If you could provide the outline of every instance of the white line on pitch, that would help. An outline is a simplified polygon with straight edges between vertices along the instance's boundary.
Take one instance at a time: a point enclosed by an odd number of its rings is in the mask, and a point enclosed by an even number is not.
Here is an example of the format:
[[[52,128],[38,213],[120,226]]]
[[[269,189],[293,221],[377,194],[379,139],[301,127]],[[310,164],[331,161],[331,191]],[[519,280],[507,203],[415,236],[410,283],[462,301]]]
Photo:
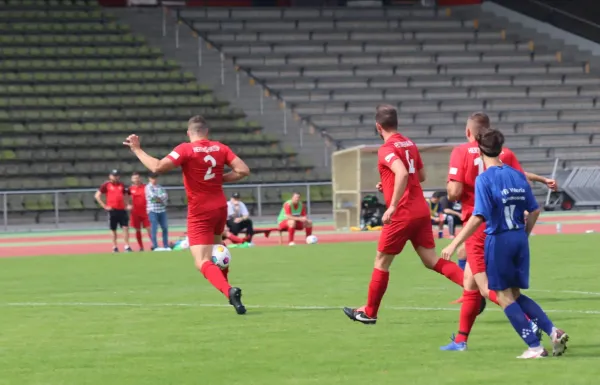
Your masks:
[[[0,307],[137,307],[142,308],[165,307],[200,307],[215,308],[228,307],[231,305],[221,304],[169,303],[150,303],[146,304],[142,303],[79,302],[59,302],[55,303],[47,302],[14,302],[12,303],[0,303]],[[326,310],[341,309],[343,306],[306,306],[284,305],[250,305],[246,308],[282,309],[303,310]],[[460,308],[440,307],[408,307],[386,306],[384,309],[404,311],[458,311]],[[570,313],[600,315],[600,310],[569,310],[561,309],[559,310],[545,310],[549,313]],[[493,308],[486,311],[500,311],[500,309]]]

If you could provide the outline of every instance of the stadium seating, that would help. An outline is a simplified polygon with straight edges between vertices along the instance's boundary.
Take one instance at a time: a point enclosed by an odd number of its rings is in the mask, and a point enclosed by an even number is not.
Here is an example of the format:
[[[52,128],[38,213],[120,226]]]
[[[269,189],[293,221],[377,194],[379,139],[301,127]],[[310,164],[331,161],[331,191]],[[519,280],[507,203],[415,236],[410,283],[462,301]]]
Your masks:
[[[274,92],[279,94],[300,117],[318,129],[324,131],[342,147],[376,141],[372,129],[374,106],[382,101],[398,107],[402,131],[419,143],[464,142],[464,123],[471,112],[484,110],[507,137],[507,142],[523,160],[524,167],[533,172],[551,173],[555,156],[560,158],[562,168],[598,162],[600,156],[600,112],[596,109],[600,92],[600,78],[592,75],[589,63],[571,61],[560,52],[544,47],[543,42],[520,39],[517,28],[494,16],[471,11],[455,15],[449,9],[399,8],[381,9],[324,8],[320,9],[219,9],[180,10],[180,19],[234,59],[237,66],[263,81]]]
[[[104,181],[110,169],[119,168],[126,175],[142,168],[121,143],[130,132],[139,134],[147,151],[156,156],[163,156],[185,139],[186,122],[191,115],[202,114],[210,121],[215,140],[223,140],[245,159],[253,171],[248,183],[305,181],[315,179],[311,165],[300,160],[294,150],[282,146],[277,138],[261,133],[261,128],[257,123],[245,120],[244,112],[230,107],[228,102],[217,99],[207,87],[198,84],[193,74],[182,72],[177,62],[164,58],[159,50],[146,46],[144,38],[131,34],[127,26],[118,24],[92,0],[0,0],[0,145],[0,190],[75,188],[97,187]],[[7,203],[11,211],[53,210],[56,202],[44,195],[25,197],[11,195]],[[61,197],[59,204],[61,209],[79,210],[97,208],[87,192]],[[168,186],[182,185],[179,173],[163,176],[161,183]],[[183,194],[182,195],[173,201],[184,205]],[[248,201],[256,198],[251,195],[246,195]],[[279,201],[280,195],[272,198]]]

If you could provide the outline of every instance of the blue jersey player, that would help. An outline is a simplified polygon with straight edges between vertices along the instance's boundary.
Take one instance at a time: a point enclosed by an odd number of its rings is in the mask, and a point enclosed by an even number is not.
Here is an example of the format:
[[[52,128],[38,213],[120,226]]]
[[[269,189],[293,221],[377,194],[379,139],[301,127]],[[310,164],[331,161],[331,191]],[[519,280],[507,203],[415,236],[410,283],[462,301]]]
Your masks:
[[[530,259],[528,237],[539,215],[540,211],[529,184],[524,174],[502,163],[499,158],[505,138],[499,130],[488,130],[477,138],[478,145],[487,170],[478,176],[475,183],[475,205],[473,214],[460,234],[442,253],[443,258],[449,259],[460,244],[466,240],[485,220],[486,224],[485,259],[489,289],[497,292],[498,300],[507,317],[517,333],[529,347],[519,358],[527,359],[544,357],[548,355],[526,317],[536,322],[539,327],[550,336],[553,344],[553,355],[560,356],[565,352],[568,336],[565,332],[555,327],[540,306],[530,298],[522,294],[519,290],[529,288],[529,277]],[[525,211],[530,213],[525,220]]]

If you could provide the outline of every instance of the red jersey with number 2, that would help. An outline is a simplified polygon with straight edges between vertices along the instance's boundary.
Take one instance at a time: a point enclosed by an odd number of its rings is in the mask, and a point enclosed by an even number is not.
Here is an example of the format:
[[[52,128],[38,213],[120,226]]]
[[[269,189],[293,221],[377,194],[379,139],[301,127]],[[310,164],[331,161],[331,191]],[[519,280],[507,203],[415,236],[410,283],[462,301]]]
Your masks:
[[[200,140],[190,143],[183,143],[177,146],[167,157],[177,166],[181,166],[184,178],[184,184],[188,201],[188,217],[200,217],[207,212],[228,206],[223,189],[223,182],[224,166],[229,165],[237,157],[229,147],[217,141]]]
[[[480,155],[478,144],[476,142],[466,143],[454,148],[451,154],[448,175],[448,180],[463,183],[463,192],[460,200],[462,204],[462,217],[463,221],[467,220],[472,214],[474,207],[475,194],[474,190],[476,177],[485,171],[485,165]],[[505,147],[499,157],[502,162],[522,172],[524,172],[514,153],[509,149]]]
[[[394,189],[395,175],[391,168],[394,161],[399,160],[403,163],[408,172],[408,182],[404,193],[399,202],[397,209],[392,218],[395,221],[401,221],[416,218],[427,217],[430,215],[428,206],[425,199],[419,179],[418,172],[424,167],[417,146],[409,139],[398,133],[390,137],[378,150],[378,168],[381,180],[385,202],[387,207],[390,205]]]

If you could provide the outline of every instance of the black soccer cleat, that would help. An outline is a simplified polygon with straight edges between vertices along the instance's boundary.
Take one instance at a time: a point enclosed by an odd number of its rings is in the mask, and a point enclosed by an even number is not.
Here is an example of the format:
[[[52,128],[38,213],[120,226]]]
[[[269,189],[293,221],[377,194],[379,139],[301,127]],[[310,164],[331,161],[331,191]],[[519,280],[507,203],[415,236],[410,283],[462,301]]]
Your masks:
[[[114,253],[118,253],[119,251],[118,247],[113,247],[112,253],[113,252]]]
[[[125,246],[124,251],[127,252],[133,252],[132,248],[129,246]]]
[[[237,314],[242,315],[246,313],[246,309],[241,300],[242,292],[241,288],[233,287],[229,290],[229,303],[233,306],[236,311]]]
[[[343,309],[344,314],[349,318],[354,321],[360,322],[367,325],[373,325],[377,323],[377,318],[372,318],[368,316],[362,308],[356,309],[350,308],[345,306]]]
[[[480,305],[480,307],[478,315],[482,313],[485,309],[487,305],[487,301],[486,301],[485,297],[482,297]]]

